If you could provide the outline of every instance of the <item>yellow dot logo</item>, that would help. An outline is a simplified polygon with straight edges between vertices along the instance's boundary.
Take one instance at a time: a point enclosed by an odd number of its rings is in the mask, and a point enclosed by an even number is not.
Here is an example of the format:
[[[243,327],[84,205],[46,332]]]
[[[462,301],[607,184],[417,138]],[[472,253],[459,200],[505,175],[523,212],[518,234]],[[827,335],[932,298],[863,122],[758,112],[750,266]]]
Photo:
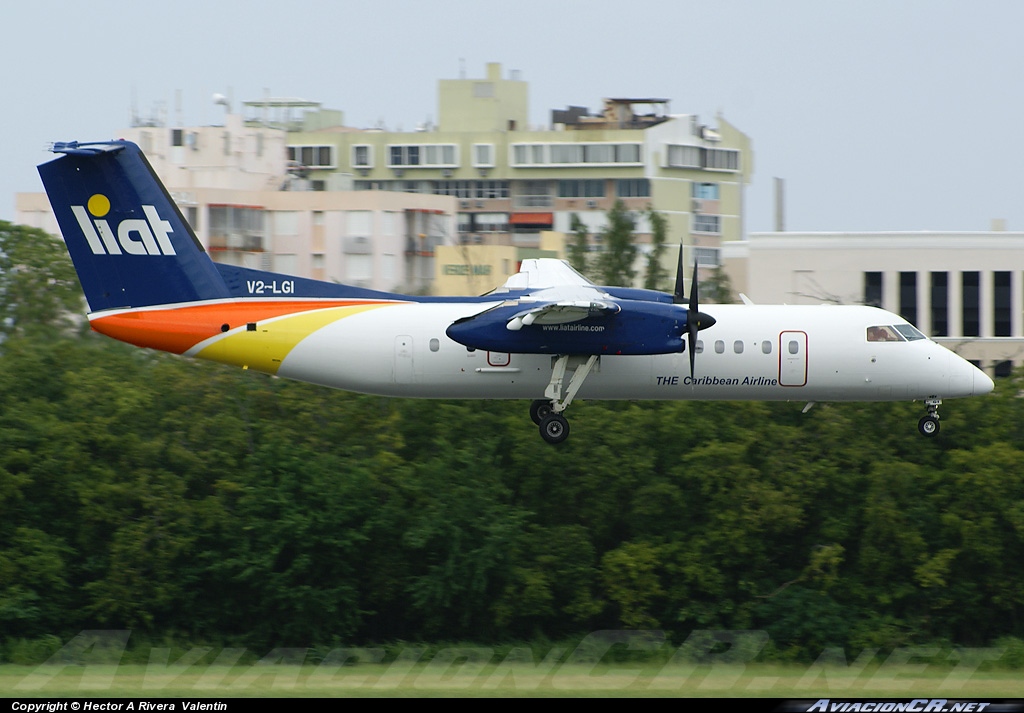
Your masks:
[[[110,211],[110,202],[108,198],[101,194],[94,194],[89,199],[87,205],[89,211],[94,217],[101,218],[105,216]]]

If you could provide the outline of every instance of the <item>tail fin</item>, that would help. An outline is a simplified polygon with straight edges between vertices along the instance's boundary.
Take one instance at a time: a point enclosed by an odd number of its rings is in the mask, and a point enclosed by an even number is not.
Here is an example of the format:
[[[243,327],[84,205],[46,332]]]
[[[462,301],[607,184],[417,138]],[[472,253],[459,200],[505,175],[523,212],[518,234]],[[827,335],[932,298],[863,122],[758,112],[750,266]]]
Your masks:
[[[169,304],[231,297],[227,285],[137,145],[127,141],[55,144],[52,151],[65,155],[38,167],[42,181],[83,287],[91,311]]]

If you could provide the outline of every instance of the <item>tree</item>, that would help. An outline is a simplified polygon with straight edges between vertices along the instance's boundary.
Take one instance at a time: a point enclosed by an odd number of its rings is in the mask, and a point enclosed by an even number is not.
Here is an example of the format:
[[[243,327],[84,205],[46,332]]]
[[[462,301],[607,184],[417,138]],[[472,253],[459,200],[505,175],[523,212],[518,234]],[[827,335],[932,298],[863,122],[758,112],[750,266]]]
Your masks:
[[[718,265],[714,270],[709,280],[702,282],[700,289],[700,295],[702,300],[706,300],[713,303],[724,304],[733,302],[733,296],[731,282],[727,273]]]
[[[586,226],[576,213],[572,213],[571,218],[571,230],[574,236],[573,240],[568,247],[569,262],[578,272],[585,273],[587,266],[587,255],[589,248],[588,242],[589,234]]]
[[[662,259],[666,248],[667,230],[667,221],[661,213],[649,208],[647,212],[651,227],[651,243],[652,247],[647,257],[647,265],[646,269],[644,287],[648,289],[657,290],[662,288],[669,275],[662,265]]]
[[[637,253],[633,232],[635,227],[634,219],[621,200],[617,200],[607,215],[608,225],[601,231],[603,250],[597,261],[597,273],[599,281],[604,285],[619,286],[631,285],[636,274],[633,268]]]
[[[65,246],[60,240],[39,229],[0,221],[0,334],[22,333],[40,325],[62,327],[68,315],[80,313],[82,309],[82,291]]]

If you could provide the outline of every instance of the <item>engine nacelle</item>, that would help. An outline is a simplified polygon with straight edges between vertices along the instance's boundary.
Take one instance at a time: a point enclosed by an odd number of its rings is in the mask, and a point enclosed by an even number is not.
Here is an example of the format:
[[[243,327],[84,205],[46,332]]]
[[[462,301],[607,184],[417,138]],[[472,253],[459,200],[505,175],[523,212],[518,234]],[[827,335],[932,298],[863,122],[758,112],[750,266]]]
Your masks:
[[[523,312],[525,304],[501,305],[478,315],[454,322],[445,332],[451,339],[470,348],[504,353],[598,355],[650,355],[682,352],[684,348],[688,310],[684,306],[655,302],[623,302],[618,303],[621,308],[616,314],[602,314],[564,323],[544,323],[540,320],[509,329],[508,324],[517,315]]]

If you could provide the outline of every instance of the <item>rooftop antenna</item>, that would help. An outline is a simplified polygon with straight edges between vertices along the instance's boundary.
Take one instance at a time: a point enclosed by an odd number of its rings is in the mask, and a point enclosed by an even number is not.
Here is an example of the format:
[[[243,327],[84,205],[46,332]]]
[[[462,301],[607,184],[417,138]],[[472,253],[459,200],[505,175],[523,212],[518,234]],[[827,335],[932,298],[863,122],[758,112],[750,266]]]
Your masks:
[[[231,109],[230,100],[224,94],[218,93],[212,94],[212,100],[215,105],[224,106],[226,114],[231,114]]]
[[[465,64],[465,58],[459,58],[459,79],[466,79]]]

